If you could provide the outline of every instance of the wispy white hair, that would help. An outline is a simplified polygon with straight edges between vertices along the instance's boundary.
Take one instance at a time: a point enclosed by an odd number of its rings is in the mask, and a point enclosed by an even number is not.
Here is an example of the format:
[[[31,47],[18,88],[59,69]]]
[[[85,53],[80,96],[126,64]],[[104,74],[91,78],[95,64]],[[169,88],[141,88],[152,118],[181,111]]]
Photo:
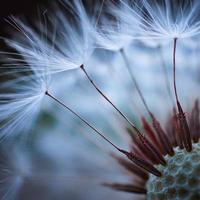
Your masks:
[[[131,43],[134,35],[136,34],[134,26],[136,27],[139,25],[140,19],[138,13],[133,13],[132,10],[132,4],[130,4],[123,2],[119,2],[117,3],[113,1],[109,1],[105,3],[104,7],[105,7],[104,11],[101,15],[98,28],[97,41],[99,47],[114,51],[117,51],[123,48]],[[127,19],[127,16],[129,16],[129,19]]]
[[[39,73],[32,68],[27,66],[20,65],[19,67],[25,71],[20,73],[16,70],[1,69],[2,72],[1,75],[2,82],[1,80],[0,97],[0,138],[2,139],[8,137],[12,135],[16,135],[26,133],[31,126],[35,119],[40,109],[41,102],[49,85],[50,79],[49,77],[41,73]]]
[[[87,61],[91,55],[94,49],[95,20],[88,15],[83,5],[82,0],[75,1],[61,1],[61,5],[55,5],[55,11],[47,11],[43,13],[44,20],[40,19],[36,26],[38,27],[34,29],[31,25],[20,20],[12,17],[9,22],[21,33],[19,34],[15,33],[14,38],[10,40],[6,39],[7,44],[18,52],[18,53],[27,64],[35,68],[35,70],[42,71],[46,69],[46,65],[49,68],[48,73],[54,73],[74,69],[79,67]],[[12,66],[20,70],[14,61],[13,62]]]
[[[200,15],[199,11],[200,7],[200,1],[196,0],[175,1],[171,0],[151,1],[147,0],[135,1],[130,1],[120,0],[121,4],[125,4],[124,5],[125,10],[121,10],[115,6],[113,9],[118,17],[118,19],[120,22],[128,25],[131,31],[127,34],[131,34],[134,39],[160,39],[181,38],[192,37],[200,34],[200,25],[199,21]],[[138,20],[137,27],[135,21]]]
[[[62,12],[58,11],[57,14],[57,18],[59,31],[58,36],[59,41],[58,45],[60,49],[65,55],[68,60],[74,68],[80,67],[81,65],[86,63],[92,54],[95,48],[95,39],[96,31],[97,16],[95,12],[96,11],[98,12],[97,8],[95,7],[91,14],[88,13],[83,4],[81,0],[74,1],[64,0],[63,3],[64,7],[66,4],[66,11],[71,12],[75,19],[74,24],[71,23],[73,22],[67,21],[66,15]]]
[[[154,38],[164,38],[162,37],[171,38],[179,38],[192,37],[196,35],[199,35],[200,31],[200,25],[199,21],[200,15],[199,11],[200,7],[200,2],[197,0],[174,1],[172,0],[163,0],[159,2],[151,3],[147,0],[143,0],[143,4],[146,12],[148,13],[143,15],[147,17],[147,18],[144,22],[147,26],[147,35]]]
[[[6,61],[6,65],[1,66],[1,76],[8,75],[4,82],[1,84],[0,103],[0,137],[3,137],[24,132],[28,132],[26,128],[29,127],[34,120],[40,108],[41,101],[48,89],[51,74],[79,67],[88,59],[93,51],[93,45],[94,37],[91,35],[95,32],[92,31],[93,27],[91,21],[87,15],[81,0],[71,2],[67,1],[62,3],[62,5],[67,7],[68,11],[72,13],[74,17],[70,23],[70,21],[61,10],[56,10],[54,16],[47,18],[53,31],[47,30],[47,20],[44,24],[40,23],[38,24],[39,28],[38,32],[28,25],[19,20],[12,17],[9,22],[21,33],[15,35],[14,39],[5,39],[6,43],[17,53],[4,52]],[[12,79],[10,80],[9,75],[12,75]]]

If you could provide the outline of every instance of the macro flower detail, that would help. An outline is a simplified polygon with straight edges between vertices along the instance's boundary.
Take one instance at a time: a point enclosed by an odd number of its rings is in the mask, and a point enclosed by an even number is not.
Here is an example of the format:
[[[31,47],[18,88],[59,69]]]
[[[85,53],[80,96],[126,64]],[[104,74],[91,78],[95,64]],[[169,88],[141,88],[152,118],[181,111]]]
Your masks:
[[[156,3],[152,4],[147,0],[143,0],[142,3],[145,9],[144,14],[147,20],[143,20],[144,22],[147,26],[146,30],[144,29],[146,32],[146,35],[153,38],[181,38],[190,37],[194,36],[199,35],[200,28],[199,19],[199,5],[200,7],[199,1],[189,1],[191,0],[173,2],[173,1],[164,0],[160,1],[156,1]],[[146,10],[147,12],[146,14],[145,12]]]
[[[200,28],[199,19],[199,9],[200,5],[198,0],[190,1],[192,0],[181,1],[163,0],[159,1],[155,0],[152,2],[148,0],[138,1],[130,1],[120,0],[121,7],[114,5],[112,9],[115,15],[122,24],[129,26],[130,30],[126,34],[136,39],[138,38],[143,39],[161,39],[184,38],[191,37],[199,35]]]
[[[71,2],[63,0],[64,1],[60,1],[60,10],[62,6],[63,12],[55,11],[55,13],[44,13],[36,28],[32,28],[28,23],[12,16],[6,21],[16,29],[18,36],[13,39],[4,39],[8,46],[17,51],[17,55],[21,57],[12,60],[12,62],[8,68],[13,68],[19,71],[24,69],[19,64],[20,61],[32,66],[36,70],[42,73],[47,72],[50,74],[66,71],[78,68],[89,60],[95,48],[95,18],[93,15],[89,16],[85,9],[81,0]],[[65,12],[70,15],[71,12],[71,18],[66,16]],[[56,28],[59,27],[59,30]]]
[[[7,51],[0,51],[1,58],[0,73],[0,140],[6,138],[5,144],[2,149],[7,148],[5,156],[12,162],[5,163],[5,167],[0,167],[0,176],[2,170],[6,169],[8,173],[3,173],[2,177],[7,176],[2,182],[6,186],[3,191],[3,200],[8,196],[12,199],[19,194],[19,199],[79,199],[83,200],[94,199],[101,199],[100,190],[108,191],[114,194],[113,199],[131,198],[153,200],[200,200],[200,114],[198,89],[200,84],[199,77],[199,53],[198,42],[200,31],[200,1],[196,0],[175,1],[171,0],[110,0],[97,2],[77,0],[58,0],[42,11],[38,10],[40,16],[39,21],[31,22],[12,16],[7,18],[6,22],[14,28],[11,37],[1,37]],[[32,191],[33,197],[26,188],[31,188],[35,185],[42,191],[43,184],[46,189],[44,193]],[[78,182],[73,185],[74,177],[69,178],[72,171],[77,176]],[[90,187],[94,185],[91,179],[96,181],[99,188],[95,191]],[[118,167],[124,169],[127,175],[119,174]],[[12,154],[11,150],[21,149],[17,154]],[[104,174],[102,169],[108,170],[108,174]],[[73,158],[73,151],[79,155]],[[14,191],[9,195],[10,187]],[[116,160],[119,165],[113,165]],[[88,167],[86,171],[83,163]],[[92,168],[91,162],[96,166]],[[97,180],[94,176],[102,178]],[[82,145],[83,139],[86,146]],[[3,158],[0,162],[4,163]]]
[[[7,139],[13,135],[26,134],[32,126],[34,120],[35,121],[41,107],[42,101],[45,95],[45,91],[46,91],[49,85],[50,77],[43,74],[39,72],[33,68],[26,66],[20,65],[22,71],[20,72],[13,70],[12,71],[8,70],[4,71],[2,75],[5,79],[9,79],[9,81],[6,81],[1,84],[0,105],[1,103],[0,110],[0,139]],[[12,89],[9,88],[12,86]]]
[[[3,60],[4,65],[0,67],[4,71],[1,75],[5,77],[5,79],[14,79],[10,81],[4,81],[2,88],[1,109],[0,121],[1,137],[12,135],[13,132],[19,132],[24,129],[27,133],[29,125],[35,116],[39,113],[41,101],[49,89],[50,81],[52,74],[79,68],[82,64],[87,62],[94,50],[94,25],[95,19],[91,20],[87,14],[81,1],[76,1],[72,2],[66,1],[61,1],[61,4],[64,8],[64,10],[70,11],[74,19],[74,24],[70,24],[69,19],[65,16],[64,12],[56,12],[54,16],[50,16],[46,17],[44,12],[44,19],[36,29],[31,28],[28,24],[12,16],[7,21],[16,30],[14,39],[3,38],[5,42],[14,52],[4,51],[0,53],[3,55]],[[8,89],[12,85],[15,90],[10,92]],[[59,32],[54,25],[56,24],[60,27]],[[53,27],[52,32],[48,30],[49,27]],[[11,107],[13,108],[10,112],[6,110]],[[24,124],[24,119],[27,119],[27,124]],[[8,90],[7,94],[3,92],[6,91]]]
[[[149,179],[146,184],[147,190],[147,199],[162,199],[166,198],[171,199],[197,199],[200,197],[199,186],[199,177],[200,169],[199,165],[200,157],[200,147],[198,142],[193,145],[193,150],[190,152],[185,151],[184,149],[180,149],[180,147],[175,147],[175,154],[173,157],[165,156],[166,162],[168,163],[167,166],[158,166],[159,171],[163,174],[162,178],[157,178],[154,176],[150,175]]]
[[[189,152],[184,148],[182,135],[181,128],[177,122],[177,115],[172,114],[166,126],[167,131],[165,136],[167,137],[169,147],[173,148],[173,154],[169,155],[165,150],[163,142],[156,133],[150,126],[147,121],[143,118],[143,128],[145,131],[145,136],[152,144],[156,149],[159,154],[163,156],[164,162],[161,163],[158,158],[147,148],[147,144],[139,137],[135,136],[134,131],[128,128],[128,133],[132,136],[131,149],[136,155],[145,160],[151,165],[155,167],[161,174],[149,173],[149,171],[144,171],[145,168],[142,169],[129,162],[123,158],[114,155],[120,165],[135,176],[137,181],[127,184],[121,184],[117,183],[105,184],[105,185],[113,188],[119,190],[141,194],[146,194],[146,199],[199,199],[200,195],[199,180],[198,175],[200,171],[199,160],[200,162],[199,141],[200,136],[199,131],[200,124],[199,117],[199,108],[197,100],[189,114],[190,116],[189,126],[190,130],[194,130],[194,124],[199,128],[191,132],[192,144],[192,150]]]

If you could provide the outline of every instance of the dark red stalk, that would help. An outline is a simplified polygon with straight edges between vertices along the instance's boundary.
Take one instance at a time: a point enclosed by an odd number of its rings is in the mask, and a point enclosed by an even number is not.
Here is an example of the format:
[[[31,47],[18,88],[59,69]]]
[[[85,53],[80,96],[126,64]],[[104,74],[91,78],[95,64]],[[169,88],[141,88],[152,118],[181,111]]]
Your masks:
[[[192,138],[195,143],[197,143],[199,139],[200,133],[199,134],[200,130],[200,120],[199,116],[200,112],[199,108],[199,104],[198,100],[196,100],[194,105],[192,109],[192,112],[190,117],[190,121],[189,126],[190,124]]]
[[[123,49],[121,49],[120,52],[122,56],[125,63],[125,65],[131,77],[131,81],[132,80],[134,85],[135,85],[137,91],[143,103],[143,104],[145,107],[148,113],[150,113],[150,110],[141,91],[137,81],[133,73],[133,71],[132,71],[126,55]]]
[[[153,174],[157,176],[161,176],[161,173],[155,168],[152,165],[145,161],[140,158],[136,157],[133,153],[125,151],[126,150],[121,149],[114,144],[108,139],[98,130],[86,120],[73,110],[67,106],[51,94],[50,94],[47,90],[45,94],[51,98],[56,102],[62,106],[77,117],[78,118],[89,127],[94,131],[102,138],[115,148],[117,150],[128,157],[129,159],[137,165],[148,171]]]
[[[156,131],[160,141],[162,143],[164,151],[165,151],[164,154],[170,154],[168,155],[172,156],[174,155],[174,151],[170,141],[162,128],[160,124],[154,116],[152,113],[153,124],[154,128]]]
[[[152,129],[149,123],[148,123],[144,117],[142,117],[142,121],[143,127],[147,135],[157,149],[163,154],[164,151],[163,146],[156,136],[156,133]]]
[[[121,165],[128,171],[134,174],[134,175],[139,177],[144,180],[147,180],[148,178],[149,177],[147,172],[143,170],[139,167],[133,163],[129,161],[126,159],[113,155],[113,156],[119,163]]]
[[[94,131],[102,138],[110,144],[116,149],[121,152],[122,150],[114,144],[108,139],[98,130],[85,119],[82,117],[77,113],[73,110],[67,106],[55,97],[52,95],[47,91],[46,90],[46,95],[53,99],[55,101],[66,109],[73,114],[78,118],[89,127]]]
[[[173,49],[173,79],[174,91],[177,105],[179,118],[180,123],[180,127],[183,135],[183,142],[184,146],[189,153],[192,149],[191,135],[190,132],[188,124],[182,108],[179,100],[177,91],[176,82],[176,52],[177,42],[177,38],[174,38]]]
[[[172,94],[170,88],[170,82],[167,71],[167,67],[164,60],[162,51],[162,47],[160,44],[158,47],[158,52],[160,55],[161,63],[164,75],[166,88],[168,95],[173,105],[174,105],[174,102]]]
[[[173,155],[173,149],[171,144],[166,135],[164,131],[157,120],[156,119],[152,113],[149,108],[141,91],[136,79],[132,71],[127,58],[125,53],[123,49],[120,50],[120,51],[125,63],[130,75],[133,82],[140,97],[146,109],[152,120],[152,123],[155,130],[159,138],[161,138],[160,140],[162,144],[163,146],[164,144],[165,153],[167,153],[171,155]],[[162,138],[163,137],[165,138]]]
[[[131,184],[126,184],[110,183],[104,183],[103,185],[107,187],[110,187],[116,190],[127,192],[138,194],[146,194],[146,189],[145,189],[141,187],[135,186]]]
[[[145,147],[147,151],[147,155],[151,155],[155,160],[158,164],[159,163],[163,165],[166,165],[166,162],[162,155],[154,146],[155,145],[153,145],[142,135],[138,135],[139,138],[141,142],[144,146],[144,149]]]
[[[137,156],[134,154],[133,153],[122,150],[121,152],[128,157],[128,159],[137,165],[144,169],[150,173],[155,175],[156,176],[160,177],[162,176],[161,172],[156,169],[153,165]]]
[[[120,108],[116,108],[118,107],[113,103],[112,102],[99,88],[94,82],[87,72],[85,68],[84,69],[84,65],[81,65],[80,67],[86,76],[87,78],[93,86],[104,99],[111,104],[114,109],[125,119],[128,123],[136,132],[137,133],[139,134],[140,132],[138,128],[132,123],[124,113],[121,113],[123,112],[118,109]]]
[[[166,165],[166,162],[162,155],[161,151],[160,151],[156,148],[154,146],[148,139],[141,134],[140,134],[136,136],[133,133],[131,129],[127,129],[127,130],[130,134],[133,140],[133,141],[140,151],[147,159],[152,161],[154,163],[165,165]]]
[[[176,80],[176,50],[177,42],[177,38],[174,38],[173,49],[173,83],[175,96],[177,103],[179,101],[178,94],[177,95]]]

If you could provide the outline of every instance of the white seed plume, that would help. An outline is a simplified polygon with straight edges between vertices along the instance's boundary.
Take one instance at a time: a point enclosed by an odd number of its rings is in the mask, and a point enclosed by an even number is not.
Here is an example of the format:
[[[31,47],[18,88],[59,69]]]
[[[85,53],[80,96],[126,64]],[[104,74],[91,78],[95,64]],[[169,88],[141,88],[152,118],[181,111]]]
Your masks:
[[[180,1],[166,0],[156,1],[143,0],[135,2],[135,1],[128,2],[124,0],[120,0],[121,4],[123,4],[125,9],[117,8],[116,5],[113,9],[120,23],[127,24],[130,30],[128,34],[135,39],[163,39],[180,38],[184,38],[191,37],[199,35],[200,31],[200,25],[199,21],[200,15],[199,11],[200,7],[200,2],[197,0],[192,1],[190,0]]]
[[[98,47],[114,51],[117,51],[127,46],[132,42],[133,36],[134,35],[136,34],[135,29],[136,28],[132,29],[133,26],[137,27],[139,24],[140,20],[138,16],[138,14],[132,12],[131,8],[129,4],[125,4],[125,2],[117,3],[113,1],[109,1],[107,2],[106,2],[104,8],[105,6],[104,12],[101,16],[98,25],[98,33],[96,37],[97,39]],[[127,14],[129,17],[128,21],[127,19]]]
[[[38,73],[38,71],[34,71],[35,68],[19,65],[23,69],[29,71],[28,74],[24,72],[19,73],[17,70],[14,70],[8,74],[1,76],[6,79],[1,83],[0,94],[0,139],[6,138],[10,136],[15,135],[26,133],[31,126],[35,119],[40,109],[41,102],[44,96],[49,84],[50,78],[42,73]]]
[[[13,17],[12,16],[8,22],[18,31],[18,35],[15,32],[14,39],[5,39],[5,42],[17,53],[5,52],[1,53],[5,55],[3,59],[6,64],[0,67],[1,71],[1,76],[6,78],[1,86],[0,101],[0,137],[6,137],[13,134],[17,134],[21,132],[27,132],[26,127],[30,127],[31,123],[40,109],[40,103],[45,94],[48,89],[51,74],[79,67],[89,59],[94,49],[94,38],[93,34],[95,33],[93,23],[89,18],[85,10],[81,0],[73,1],[74,2],[64,1],[62,3],[64,10],[60,9],[48,16],[48,20],[45,15],[43,25],[41,22],[37,24],[38,30],[36,30],[27,24]],[[73,19],[65,16],[64,11],[72,12]]]
[[[148,37],[155,38],[183,38],[197,36],[200,32],[200,26],[199,19],[200,15],[199,11],[200,7],[200,2],[196,0],[193,1],[189,0],[175,2],[172,0],[165,0],[159,1],[155,3],[151,3],[147,0],[143,0],[143,5],[148,14],[143,14],[148,18],[144,22],[147,26],[146,33]],[[144,31],[145,33],[145,28]]]
[[[18,70],[22,70],[17,63],[17,61],[26,62],[27,65],[30,65],[36,69],[34,70],[42,71],[46,70],[46,66],[48,66],[48,73],[55,73],[77,68],[86,62],[87,62],[93,52],[95,47],[94,43],[95,27],[95,20],[88,15],[83,5],[81,0],[71,2],[69,1],[61,1],[61,7],[53,12],[47,10],[43,15],[44,20],[40,19],[36,26],[35,30],[31,25],[13,17],[12,16],[8,22],[14,26],[19,32],[19,34],[15,33],[14,38],[10,40],[6,39],[7,44],[14,49],[21,58],[12,59],[12,65],[9,66]],[[72,16],[70,19],[70,12]]]

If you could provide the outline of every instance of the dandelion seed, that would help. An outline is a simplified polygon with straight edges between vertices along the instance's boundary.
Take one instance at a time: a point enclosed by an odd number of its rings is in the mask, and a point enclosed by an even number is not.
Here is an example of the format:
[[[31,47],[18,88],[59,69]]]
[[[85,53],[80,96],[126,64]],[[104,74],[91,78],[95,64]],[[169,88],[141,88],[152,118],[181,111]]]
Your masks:
[[[9,68],[13,68],[19,71],[23,70],[18,63],[18,61],[24,62],[24,60],[27,65],[31,65],[36,70],[41,72],[46,70],[46,66],[48,66],[48,73],[56,73],[73,69],[79,68],[82,64],[87,62],[94,50],[95,46],[95,19],[90,19],[83,5],[81,0],[71,2],[67,1],[61,1],[60,9],[64,11],[57,11],[52,15],[47,12],[43,17],[43,24],[41,20],[36,24],[39,28],[35,29],[26,23],[21,20],[12,17],[7,21],[19,32],[17,36],[16,32],[14,40],[5,39],[6,43],[16,51],[17,51],[17,55],[21,56],[21,58],[11,58],[12,63],[10,64]],[[71,19],[65,15],[66,11],[72,14],[72,19]]]
[[[32,68],[25,66],[20,67],[24,69],[30,71],[32,70],[32,74],[25,74],[14,71],[8,75],[1,75],[8,80],[6,80],[1,84],[0,103],[0,128],[1,132],[0,137],[1,139],[6,138],[12,137],[14,135],[22,134],[27,133],[31,126],[35,120],[40,108],[42,100],[48,87],[49,78],[48,76],[44,76],[36,71]]]
[[[141,1],[145,11],[143,12],[144,16],[144,25],[142,28],[144,34],[143,35],[147,37],[154,38],[161,38],[159,39],[165,38],[167,39],[192,37],[198,35],[200,30],[199,17],[199,5],[200,7],[199,1],[191,1],[189,0],[176,2],[164,0],[159,2],[155,0],[155,3],[150,4],[149,0]],[[146,29],[145,27],[146,24]]]
[[[189,0],[183,1],[177,1],[177,2],[165,0],[159,1],[156,0],[151,3],[151,2],[147,0],[137,1],[138,2],[119,0],[123,6],[123,10],[119,7],[115,6],[112,8],[120,23],[125,24],[130,28],[128,35],[135,39],[150,40],[158,40],[163,41],[163,39],[184,38],[190,38],[199,35],[200,26],[199,23],[199,1],[194,0],[194,1]]]

